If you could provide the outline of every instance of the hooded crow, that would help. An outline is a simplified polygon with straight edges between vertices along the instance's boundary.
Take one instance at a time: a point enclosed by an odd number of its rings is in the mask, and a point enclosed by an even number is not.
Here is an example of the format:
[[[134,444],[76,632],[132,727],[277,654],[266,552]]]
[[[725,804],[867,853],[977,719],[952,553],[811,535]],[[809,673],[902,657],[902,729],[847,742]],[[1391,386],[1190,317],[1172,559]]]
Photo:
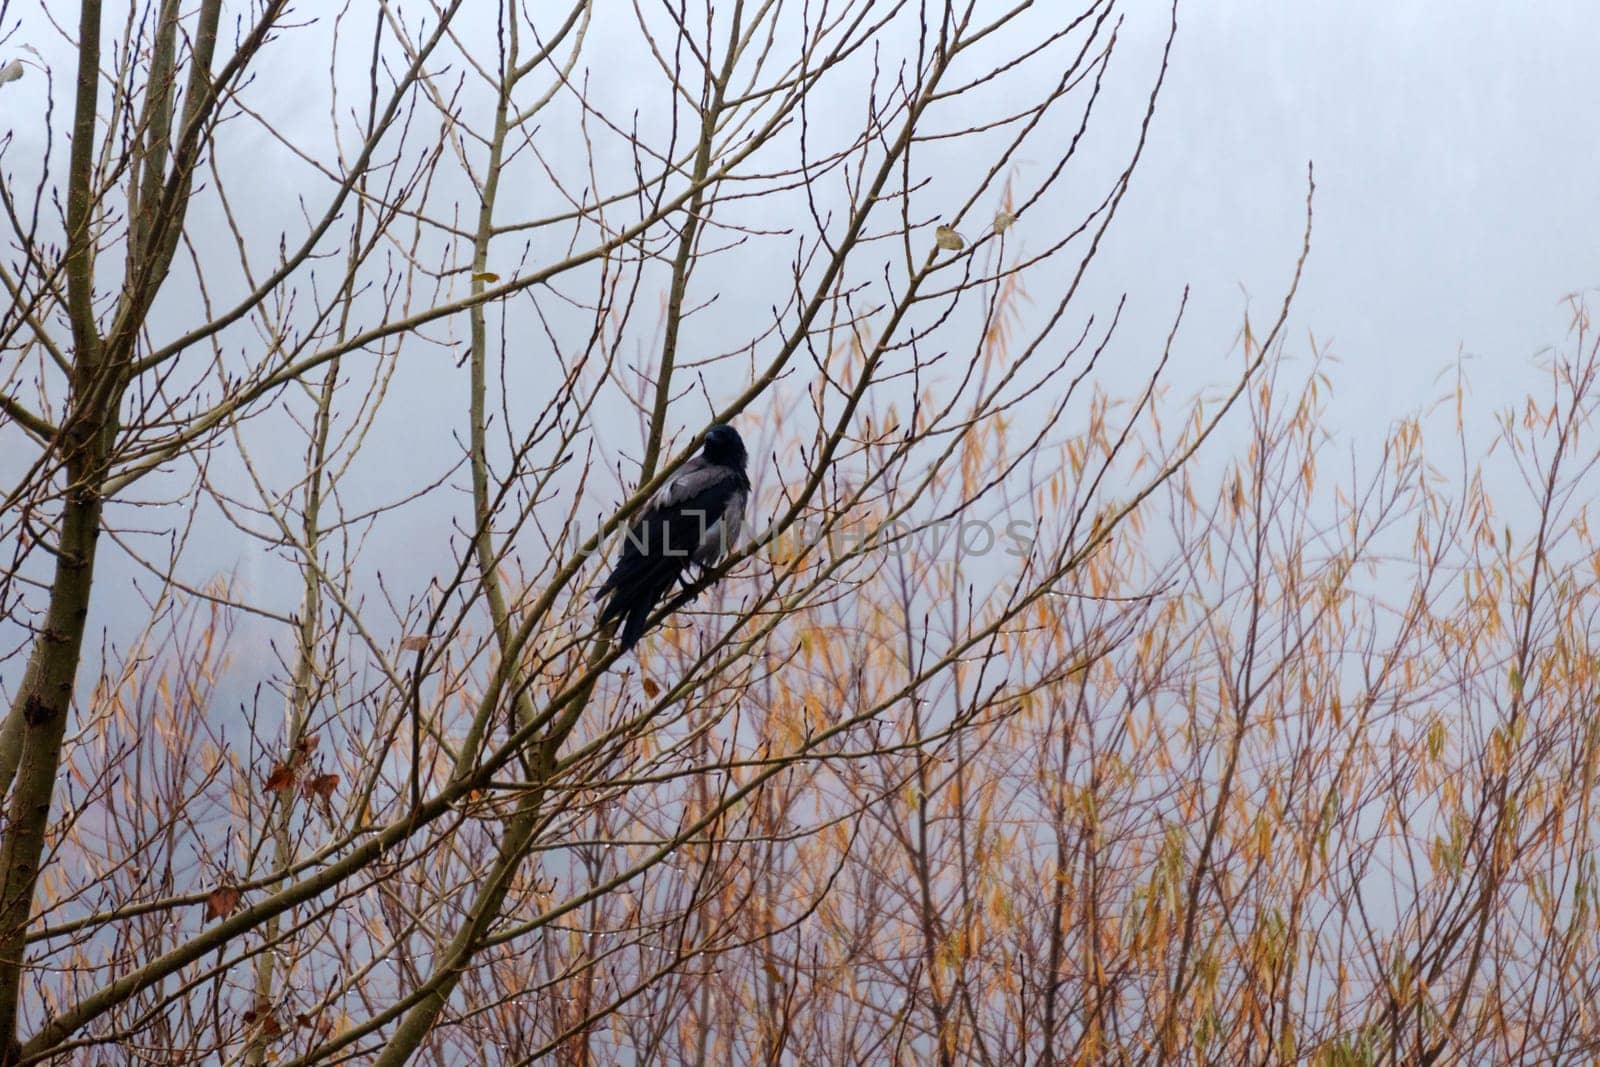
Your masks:
[[[596,594],[596,599],[608,598],[600,613],[601,623],[624,619],[619,644],[621,652],[632,648],[644,634],[650,613],[677,581],[688,585],[688,567],[691,562],[703,571],[715,564],[735,541],[741,529],[750,486],[746,472],[747,452],[740,436],[731,426],[716,424],[707,431],[702,452],[684,464],[646,506],[625,537],[622,552],[613,569]]]

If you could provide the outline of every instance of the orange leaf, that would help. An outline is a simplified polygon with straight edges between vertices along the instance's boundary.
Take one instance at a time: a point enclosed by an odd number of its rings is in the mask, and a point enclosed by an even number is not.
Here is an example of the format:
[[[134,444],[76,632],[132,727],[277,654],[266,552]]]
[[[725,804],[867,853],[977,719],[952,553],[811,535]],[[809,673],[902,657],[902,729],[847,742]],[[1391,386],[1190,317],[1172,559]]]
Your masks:
[[[641,685],[647,697],[651,699],[655,699],[661,691],[660,685],[648,677],[641,677]]]
[[[280,791],[291,788],[295,779],[295,772],[290,765],[280,763],[275,766],[264,783],[263,790],[270,793]]]
[[[241,892],[236,886],[222,885],[210,892],[206,898],[207,920],[225,918],[232,914],[240,902]]]

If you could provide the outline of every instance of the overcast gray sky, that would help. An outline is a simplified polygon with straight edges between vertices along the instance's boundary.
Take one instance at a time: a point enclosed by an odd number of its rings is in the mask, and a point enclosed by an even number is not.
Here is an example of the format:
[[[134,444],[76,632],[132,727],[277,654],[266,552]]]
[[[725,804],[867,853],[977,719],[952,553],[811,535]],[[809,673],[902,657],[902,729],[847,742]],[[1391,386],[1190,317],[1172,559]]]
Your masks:
[[[1100,267],[1099,280],[1119,283],[1148,303],[1192,283],[1189,358],[1214,350],[1242,306],[1239,285],[1247,288],[1260,315],[1278,300],[1301,227],[1306,161],[1316,163],[1317,188],[1314,249],[1293,320],[1290,348],[1304,352],[1307,329],[1339,355],[1333,428],[1347,430],[1414,410],[1440,391],[1435,376],[1464,350],[1476,399],[1490,407],[1519,396],[1535,382],[1532,356],[1566,334],[1562,294],[1600,284],[1600,140],[1594,101],[1600,100],[1600,4],[1578,0],[1516,4],[1430,0],[1332,3],[1307,0],[1230,0],[1182,5],[1178,43],[1152,146]],[[1159,34],[1165,15],[1154,4],[1135,9],[1141,38]]]
[[[1566,334],[1562,295],[1600,284],[1600,148],[1593,102],[1599,98],[1600,4],[1582,0],[1516,5],[1418,0],[1334,4],[1291,0],[1196,0],[1183,4],[1173,64],[1141,169],[1078,302],[1083,311],[1107,312],[1123,291],[1131,298],[1106,384],[1115,391],[1118,366],[1143,370],[1158,348],[1184,285],[1193,289],[1173,377],[1179,388],[1223,381],[1247,292],[1258,321],[1270,318],[1288,281],[1302,230],[1306,163],[1315,162],[1318,186],[1313,252],[1292,321],[1288,350],[1304,356],[1312,333],[1339,358],[1328,429],[1358,440],[1442,394],[1440,374],[1465,352],[1480,418],[1538,384],[1533,356]],[[1127,135],[1138,116],[1167,26],[1166,4],[1140,0],[1125,9],[1124,56],[1115,66],[1101,127]],[[400,403],[374,470],[409,474],[412,457],[439,467],[457,426],[455,408],[425,435]],[[595,91],[622,101],[658,91],[653,79],[630,86],[627,66],[601,46],[584,58]],[[4,121],[25,142],[37,131],[13,119],[42,102],[42,79],[36,76],[0,87]],[[308,68],[302,81],[284,66],[285,94],[306,93],[306,130],[326,130],[325,84]],[[1068,178],[1096,198],[1123,155],[1091,152]],[[9,47],[40,41],[64,86],[69,59],[34,14]],[[396,383],[435,403],[439,376],[457,373],[439,361],[430,379]],[[228,568],[236,549],[218,543],[202,547],[196,565]],[[376,544],[367,561],[408,560],[416,545]],[[1052,266],[1030,275],[1029,286],[1047,307]],[[967,194],[958,165],[946,175],[953,203]],[[242,541],[237,548],[248,578],[261,549]],[[722,267],[711,267],[695,283],[720,293]],[[326,63],[325,55],[288,52],[282,63]],[[734,301],[752,274],[729,274]],[[275,171],[239,178],[276,183]],[[276,206],[298,218],[292,195]],[[841,112],[819,100],[818,119]],[[276,230],[263,197],[260,222]],[[1201,462],[1226,459],[1226,449],[1214,449]],[[705,321],[730,313],[726,300]]]

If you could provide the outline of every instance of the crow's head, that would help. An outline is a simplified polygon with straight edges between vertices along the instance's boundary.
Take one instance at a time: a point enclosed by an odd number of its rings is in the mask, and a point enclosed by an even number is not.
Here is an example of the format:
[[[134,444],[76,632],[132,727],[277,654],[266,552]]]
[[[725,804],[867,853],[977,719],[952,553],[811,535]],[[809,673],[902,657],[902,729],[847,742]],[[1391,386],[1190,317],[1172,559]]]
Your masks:
[[[708,430],[704,439],[703,454],[708,461],[722,466],[731,467],[742,471],[746,467],[747,455],[744,444],[740,436],[731,426],[724,424],[715,424]]]

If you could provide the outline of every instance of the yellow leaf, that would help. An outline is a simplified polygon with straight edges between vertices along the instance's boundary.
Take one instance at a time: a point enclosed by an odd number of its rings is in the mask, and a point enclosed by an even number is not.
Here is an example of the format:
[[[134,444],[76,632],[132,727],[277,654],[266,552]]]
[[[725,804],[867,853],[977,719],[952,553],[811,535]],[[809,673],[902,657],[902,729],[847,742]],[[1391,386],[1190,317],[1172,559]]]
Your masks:
[[[472,274],[472,281],[481,283],[492,284],[500,281],[500,275],[494,272],[485,271]]]
[[[965,240],[954,228],[944,225],[939,225],[935,231],[935,240],[939,248],[953,251],[962,249],[965,245]]]

